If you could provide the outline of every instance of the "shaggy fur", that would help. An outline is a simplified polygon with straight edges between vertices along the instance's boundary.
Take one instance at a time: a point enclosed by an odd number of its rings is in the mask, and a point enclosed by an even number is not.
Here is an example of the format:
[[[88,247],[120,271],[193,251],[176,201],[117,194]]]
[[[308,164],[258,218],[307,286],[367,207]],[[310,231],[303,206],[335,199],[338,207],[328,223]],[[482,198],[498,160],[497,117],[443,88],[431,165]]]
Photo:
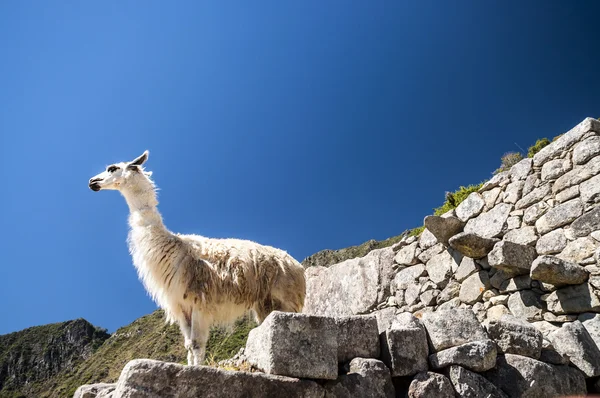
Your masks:
[[[175,234],[167,230],[157,209],[156,190],[149,173],[143,171],[142,166],[148,156],[147,150],[143,155],[131,162],[112,165],[104,172],[89,180],[90,188],[96,191],[103,189],[116,189],[122,193],[130,208],[129,224],[131,229],[128,240],[131,255],[139,276],[149,294],[166,313],[167,321],[179,323],[188,353],[188,364],[201,364],[204,358],[206,343],[210,326],[216,323],[227,325],[251,309],[259,323],[273,310],[293,312],[302,312],[305,294],[304,268],[285,251],[246,240],[230,239],[213,239],[200,236]]]

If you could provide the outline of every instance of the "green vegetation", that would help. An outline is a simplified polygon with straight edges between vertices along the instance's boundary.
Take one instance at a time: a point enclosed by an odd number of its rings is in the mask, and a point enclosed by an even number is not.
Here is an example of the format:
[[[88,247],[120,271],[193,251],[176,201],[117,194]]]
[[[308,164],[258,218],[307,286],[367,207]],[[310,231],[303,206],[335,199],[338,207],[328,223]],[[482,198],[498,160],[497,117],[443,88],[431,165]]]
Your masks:
[[[541,138],[543,139],[538,139],[534,145],[528,148],[528,158],[531,158],[543,148],[551,143],[550,142],[547,138]]]
[[[523,155],[519,152],[506,152],[501,158],[501,166],[492,173],[497,174],[502,172],[507,171],[513,166],[523,159]]]
[[[434,215],[440,216],[455,208],[467,198],[471,193],[476,192],[480,189],[484,182],[476,185],[462,186],[456,191],[447,193],[445,202],[439,207],[434,209]]]
[[[413,228],[408,234],[408,236],[418,236],[424,231],[425,227],[426,226],[420,226],[422,227]]]

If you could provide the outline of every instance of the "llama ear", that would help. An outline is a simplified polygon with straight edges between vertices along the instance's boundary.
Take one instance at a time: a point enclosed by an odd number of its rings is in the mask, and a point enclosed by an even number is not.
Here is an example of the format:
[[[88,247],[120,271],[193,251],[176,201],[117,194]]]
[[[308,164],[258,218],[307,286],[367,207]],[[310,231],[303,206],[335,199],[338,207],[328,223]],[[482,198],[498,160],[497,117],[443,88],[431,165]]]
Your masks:
[[[130,165],[136,166],[140,166],[146,162],[148,158],[149,152],[147,149],[142,155],[130,162]]]

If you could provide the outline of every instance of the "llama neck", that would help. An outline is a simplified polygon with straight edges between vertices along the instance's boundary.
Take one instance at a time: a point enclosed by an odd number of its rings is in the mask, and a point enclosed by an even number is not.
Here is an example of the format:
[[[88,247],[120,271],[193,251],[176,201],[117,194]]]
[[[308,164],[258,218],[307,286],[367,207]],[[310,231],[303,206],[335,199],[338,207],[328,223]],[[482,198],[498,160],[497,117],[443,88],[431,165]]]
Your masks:
[[[129,223],[132,230],[141,227],[146,227],[150,226],[157,227],[160,231],[161,227],[166,233],[166,229],[163,224],[162,217],[157,208],[158,202],[154,189],[150,187],[145,189],[137,188],[122,190],[121,192],[125,198],[130,210]]]

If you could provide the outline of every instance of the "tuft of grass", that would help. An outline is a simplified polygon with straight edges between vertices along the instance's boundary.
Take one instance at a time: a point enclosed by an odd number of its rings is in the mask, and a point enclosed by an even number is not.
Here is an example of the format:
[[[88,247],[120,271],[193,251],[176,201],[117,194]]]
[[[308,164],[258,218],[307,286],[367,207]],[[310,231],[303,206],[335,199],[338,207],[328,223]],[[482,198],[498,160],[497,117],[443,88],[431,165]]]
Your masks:
[[[541,150],[541,149],[550,144],[550,141],[546,138],[542,138],[537,140],[535,144],[528,148],[528,158],[533,158],[533,156]]]
[[[447,193],[445,202],[439,207],[434,209],[434,215],[440,216],[455,208],[467,198],[471,193],[476,192],[480,189],[484,182],[478,184],[466,186],[462,186],[456,191]]]

